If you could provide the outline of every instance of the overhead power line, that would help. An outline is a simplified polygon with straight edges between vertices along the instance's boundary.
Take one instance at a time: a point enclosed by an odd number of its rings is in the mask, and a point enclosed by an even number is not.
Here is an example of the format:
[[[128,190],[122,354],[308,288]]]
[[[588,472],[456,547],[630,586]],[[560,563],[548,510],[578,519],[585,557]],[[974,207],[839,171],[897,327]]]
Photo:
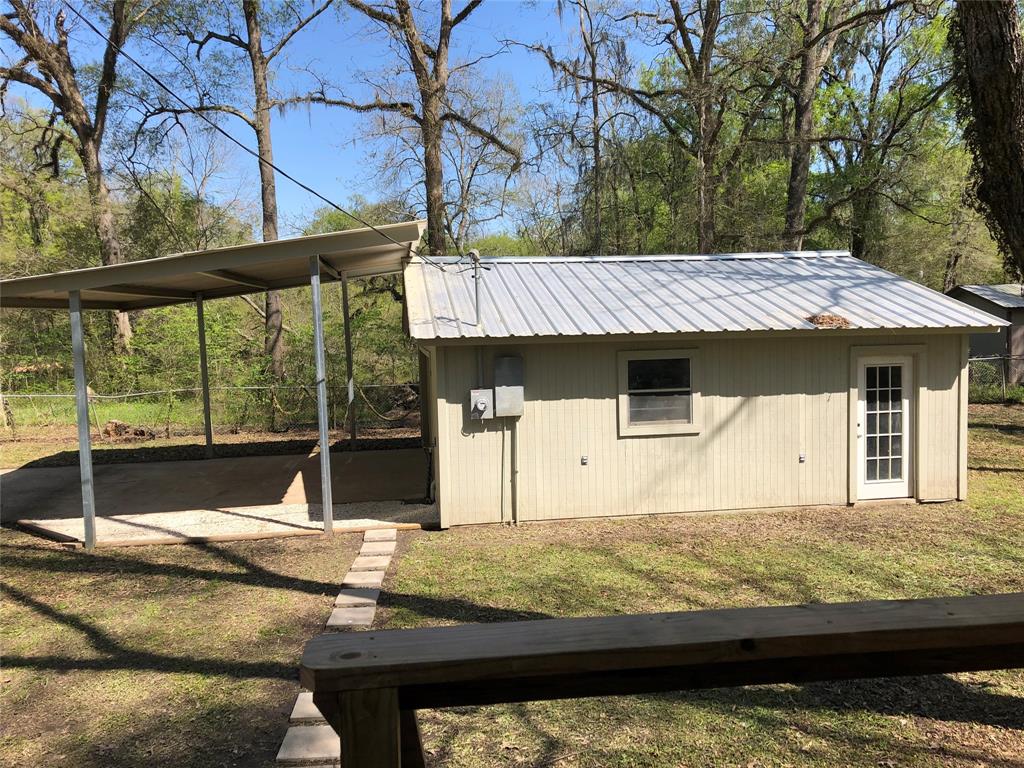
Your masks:
[[[63,4],[80,20],[99,37],[116,50],[118,54],[133,64],[183,107],[257,160],[310,194],[357,222],[370,229],[393,244],[404,247],[406,243],[401,243],[379,228],[346,209],[270,161],[235,137],[205,114],[192,106],[159,78],[112,40],[67,0],[63,0]],[[419,256],[426,262],[443,271],[443,266],[421,253],[414,247],[410,247],[411,252]]]

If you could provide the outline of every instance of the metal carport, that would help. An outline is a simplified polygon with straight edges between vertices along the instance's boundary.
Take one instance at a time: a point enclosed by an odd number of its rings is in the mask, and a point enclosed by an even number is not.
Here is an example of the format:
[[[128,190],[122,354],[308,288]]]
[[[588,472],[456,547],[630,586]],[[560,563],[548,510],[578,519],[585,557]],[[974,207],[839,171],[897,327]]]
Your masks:
[[[212,430],[203,312],[203,301],[310,284],[312,295],[324,533],[332,533],[331,475],[328,436],[326,380],[320,282],[342,281],[347,300],[347,278],[400,273],[422,235],[427,223],[418,221],[178,254],[129,263],[72,270],[52,274],[0,280],[0,308],[70,309],[85,542],[87,550],[95,546],[95,507],[81,310],[88,309],[132,311],[186,303],[196,304],[207,456],[212,456]],[[347,375],[349,403],[354,399],[354,386],[350,352]],[[347,305],[344,325],[346,350],[351,350]]]

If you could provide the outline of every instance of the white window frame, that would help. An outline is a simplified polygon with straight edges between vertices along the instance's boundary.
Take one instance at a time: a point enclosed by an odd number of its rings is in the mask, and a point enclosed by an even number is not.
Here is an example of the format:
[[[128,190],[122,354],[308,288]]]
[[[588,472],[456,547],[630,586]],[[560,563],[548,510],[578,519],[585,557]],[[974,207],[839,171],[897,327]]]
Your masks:
[[[699,384],[700,362],[700,351],[694,348],[685,349],[663,349],[619,351],[617,356],[618,360],[618,432],[620,437],[671,435],[689,435],[701,433],[700,389]],[[689,359],[690,373],[691,418],[690,422],[670,421],[637,424],[630,424],[629,416],[628,362],[636,360],[653,360],[655,359]]]

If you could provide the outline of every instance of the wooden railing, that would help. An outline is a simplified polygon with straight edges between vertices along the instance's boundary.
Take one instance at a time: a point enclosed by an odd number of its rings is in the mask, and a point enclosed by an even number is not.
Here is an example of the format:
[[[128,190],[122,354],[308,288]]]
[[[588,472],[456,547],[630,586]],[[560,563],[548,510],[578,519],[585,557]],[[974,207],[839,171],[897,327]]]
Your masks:
[[[642,693],[754,684],[895,676],[1024,667],[1024,593],[1003,595],[773,607],[464,625],[449,627],[319,635],[305,646],[300,676],[322,714],[340,735],[343,767],[392,768],[425,765],[415,709]]]

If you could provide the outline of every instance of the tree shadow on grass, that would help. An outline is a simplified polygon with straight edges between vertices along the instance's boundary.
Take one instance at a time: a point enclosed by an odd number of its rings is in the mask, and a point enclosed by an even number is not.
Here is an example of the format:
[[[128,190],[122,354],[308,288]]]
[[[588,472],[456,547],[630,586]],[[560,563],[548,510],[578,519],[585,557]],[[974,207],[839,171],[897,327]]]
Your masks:
[[[168,673],[187,673],[238,678],[263,678],[294,680],[298,678],[296,665],[282,663],[210,658],[159,653],[127,646],[87,619],[52,607],[9,585],[0,584],[0,589],[7,598],[24,606],[51,621],[84,635],[98,656],[85,658],[57,655],[40,655],[24,656],[13,654],[4,654],[5,667],[62,671],[85,670],[111,670],[150,671]]]
[[[433,620],[460,623],[488,623],[532,620],[556,618],[550,614],[524,609],[510,609],[493,606],[483,605],[459,598],[436,598],[422,595],[382,590],[378,604],[381,608],[402,609]]]

